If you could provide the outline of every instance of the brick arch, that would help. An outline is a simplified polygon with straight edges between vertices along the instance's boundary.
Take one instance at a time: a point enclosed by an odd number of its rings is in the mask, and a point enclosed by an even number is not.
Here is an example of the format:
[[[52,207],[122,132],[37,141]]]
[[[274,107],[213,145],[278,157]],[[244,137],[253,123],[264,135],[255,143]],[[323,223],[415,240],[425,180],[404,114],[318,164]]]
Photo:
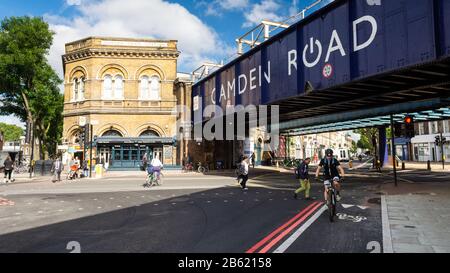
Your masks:
[[[121,133],[123,137],[128,137],[129,135],[128,131],[122,126],[118,124],[114,123],[110,123],[102,126],[97,132],[99,132],[96,134],[100,137],[106,132],[110,130],[115,130]]]
[[[158,133],[160,136],[161,137],[166,137],[167,135],[164,129],[163,129],[159,126],[153,123],[147,123],[138,127],[136,131],[137,134],[135,135],[138,137],[145,131],[149,129],[154,131]]]
[[[138,69],[135,73],[135,80],[139,80],[142,75],[146,73],[143,73],[147,70],[154,70],[161,80],[166,80],[166,76],[163,70],[159,66],[155,65],[151,64],[153,65],[144,65],[139,68]],[[154,72],[153,74],[149,74],[148,76],[151,76],[155,74]]]
[[[77,72],[81,72],[84,76],[85,79],[89,78],[88,77],[87,69],[83,66],[78,66],[71,70],[70,74],[69,72],[69,76],[66,80],[66,82],[71,82]]]
[[[99,80],[103,79],[104,75],[107,74],[106,72],[111,69],[116,69],[120,71],[120,74],[124,77],[124,81],[125,80],[129,79],[129,74],[127,70],[122,66],[118,64],[109,64],[104,66],[98,71],[97,75],[97,79]],[[114,74],[110,75],[113,76],[117,75],[117,73],[116,73]]]

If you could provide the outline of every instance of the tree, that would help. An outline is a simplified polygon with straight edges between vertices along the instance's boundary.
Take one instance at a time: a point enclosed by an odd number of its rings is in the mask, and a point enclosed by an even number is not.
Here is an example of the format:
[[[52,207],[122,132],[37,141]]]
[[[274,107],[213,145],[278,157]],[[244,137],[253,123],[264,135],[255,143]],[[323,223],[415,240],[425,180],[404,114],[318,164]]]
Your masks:
[[[63,102],[57,86],[62,82],[48,64],[46,58],[53,39],[53,34],[49,29],[49,25],[40,18],[24,16],[26,17],[13,17],[4,19],[1,23],[0,30],[0,97],[3,103],[0,107],[0,114],[17,116],[22,120],[34,123],[37,138],[41,149],[40,158],[45,159],[45,150],[51,150],[50,146],[59,141],[58,136],[59,127],[62,120],[61,115]]]
[[[356,142],[354,141],[352,141],[352,144],[349,150],[352,155],[355,155],[357,152],[358,147]]]
[[[18,141],[23,134],[24,133],[22,128],[14,125],[4,124],[6,123],[0,123],[0,131],[3,132],[5,142],[6,141]]]
[[[376,128],[364,128],[362,129],[358,129],[353,132],[359,134],[360,134],[361,138],[360,139],[357,143],[357,147],[363,149],[370,150],[372,154],[376,154],[376,142],[378,134],[378,129]]]

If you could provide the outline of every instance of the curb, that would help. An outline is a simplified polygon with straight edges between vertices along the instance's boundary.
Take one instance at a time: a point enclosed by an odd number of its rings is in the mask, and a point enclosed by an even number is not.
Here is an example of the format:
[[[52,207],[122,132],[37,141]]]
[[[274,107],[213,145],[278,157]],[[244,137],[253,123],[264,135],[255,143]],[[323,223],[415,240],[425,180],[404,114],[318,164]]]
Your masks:
[[[387,207],[386,196],[382,195],[381,198],[381,203],[382,223],[383,244],[383,253],[394,253],[393,249],[391,232],[390,227],[389,217]]]

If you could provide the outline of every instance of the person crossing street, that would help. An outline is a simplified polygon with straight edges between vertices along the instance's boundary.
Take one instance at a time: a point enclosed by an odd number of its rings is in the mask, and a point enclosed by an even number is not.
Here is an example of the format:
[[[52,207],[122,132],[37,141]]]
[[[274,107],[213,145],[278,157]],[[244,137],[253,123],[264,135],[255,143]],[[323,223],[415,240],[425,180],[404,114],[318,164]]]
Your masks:
[[[310,158],[306,158],[298,167],[296,171],[297,177],[297,179],[299,179],[301,187],[297,189],[294,193],[294,198],[298,200],[298,194],[299,194],[304,191],[305,193],[305,199],[307,200],[311,200],[310,195],[310,191],[311,187],[310,183],[308,170],[311,160]]]

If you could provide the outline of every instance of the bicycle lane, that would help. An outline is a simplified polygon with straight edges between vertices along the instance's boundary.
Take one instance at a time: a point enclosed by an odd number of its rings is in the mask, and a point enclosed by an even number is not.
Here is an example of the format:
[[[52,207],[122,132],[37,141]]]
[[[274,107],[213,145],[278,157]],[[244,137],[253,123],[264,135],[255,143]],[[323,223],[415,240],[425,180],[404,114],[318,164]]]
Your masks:
[[[338,206],[338,215],[333,223],[329,222],[327,207],[321,202],[315,202],[301,212],[289,221],[280,226],[247,250],[247,253],[358,253],[379,252],[382,248],[382,240],[381,209],[378,203],[379,195],[370,192],[361,185],[351,185],[347,187],[347,197],[342,199]]]

